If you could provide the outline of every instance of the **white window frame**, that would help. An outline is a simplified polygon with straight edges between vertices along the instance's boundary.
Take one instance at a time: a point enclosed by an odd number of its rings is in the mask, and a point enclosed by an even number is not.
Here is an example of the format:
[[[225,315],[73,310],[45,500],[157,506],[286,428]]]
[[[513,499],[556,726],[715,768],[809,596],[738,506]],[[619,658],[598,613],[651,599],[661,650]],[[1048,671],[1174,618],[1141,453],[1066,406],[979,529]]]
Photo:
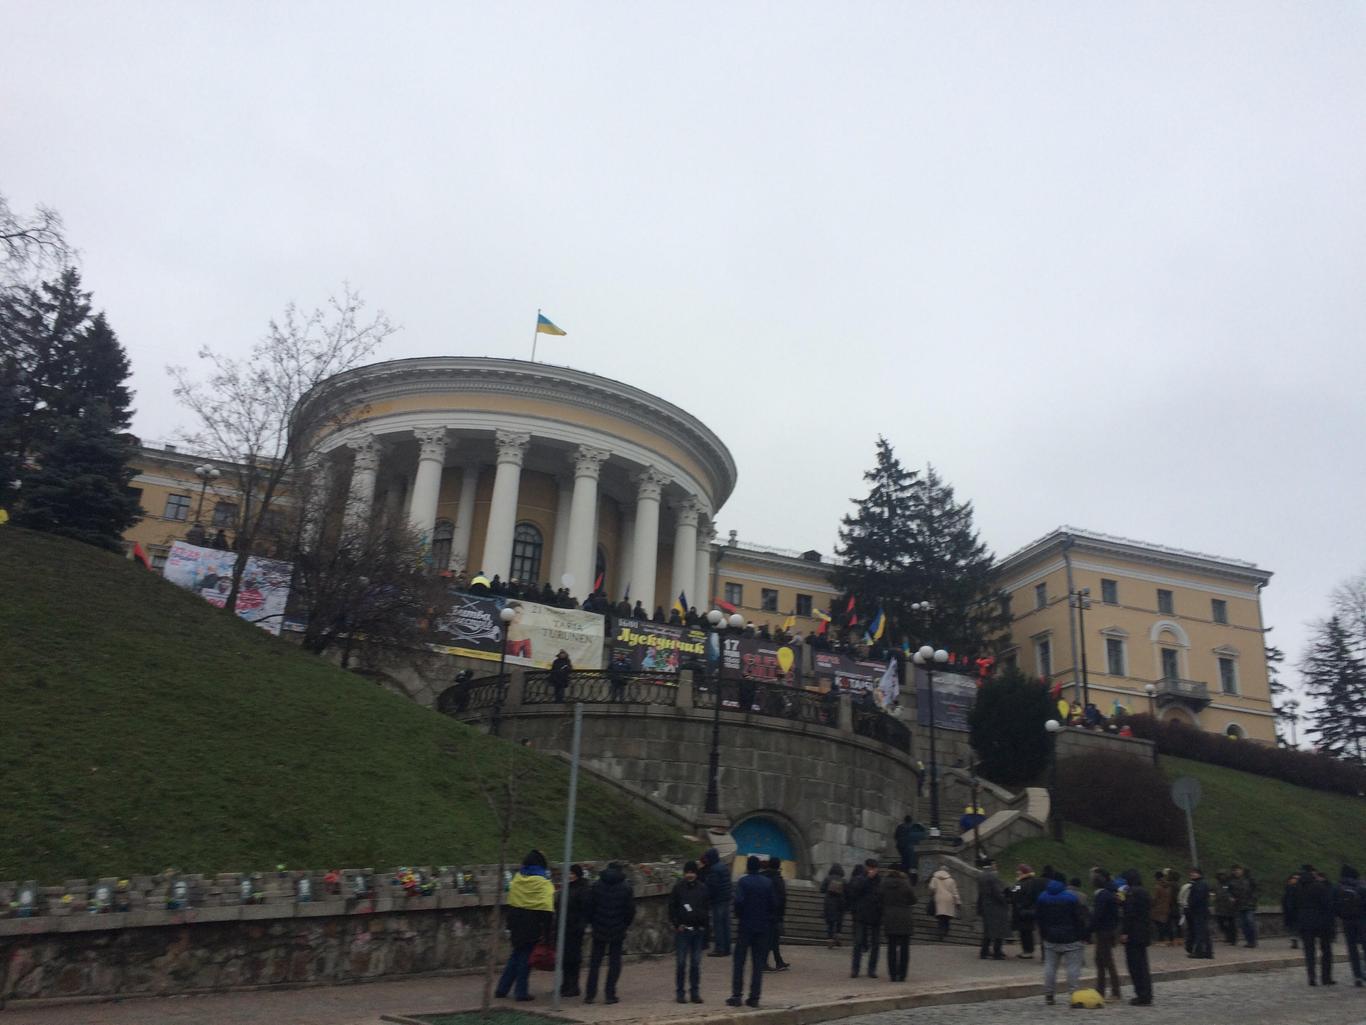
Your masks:
[[[1216,672],[1218,680],[1218,690],[1221,695],[1234,696],[1241,696],[1241,685],[1238,652],[1231,647],[1223,646],[1213,650],[1216,660]],[[1223,667],[1225,660],[1230,665],[1233,689],[1228,691],[1224,686]]]
[[[1036,610],[1046,608],[1048,600],[1047,597],[1047,586],[1046,582],[1041,582],[1035,585],[1034,594]]]
[[[1050,679],[1053,675],[1053,658],[1052,635],[1051,631],[1046,631],[1032,637],[1036,670],[1036,677]],[[1048,664],[1046,672],[1042,652],[1046,644],[1048,652]]]
[[[1124,638],[1112,635],[1105,636],[1107,662],[1106,663],[1106,671],[1107,675],[1122,677],[1127,677],[1128,662],[1127,653],[1127,648]],[[1119,673],[1114,672],[1110,658],[1110,648],[1111,644],[1117,645],[1119,657]]]

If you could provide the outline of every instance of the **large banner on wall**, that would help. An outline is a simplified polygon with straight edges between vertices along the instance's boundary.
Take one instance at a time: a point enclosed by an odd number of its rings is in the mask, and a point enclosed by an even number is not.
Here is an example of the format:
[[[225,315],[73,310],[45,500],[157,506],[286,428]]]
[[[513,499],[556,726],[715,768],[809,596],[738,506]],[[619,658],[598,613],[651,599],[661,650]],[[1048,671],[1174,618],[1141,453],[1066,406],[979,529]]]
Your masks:
[[[451,592],[452,605],[448,614],[433,623],[431,647],[447,653],[497,661],[502,628],[500,613],[504,607],[512,608],[514,615],[507,628],[507,664],[525,667],[549,668],[559,650],[565,650],[576,668],[598,670],[603,666],[604,616],[575,609],[562,609],[516,599]]]
[[[841,691],[858,692],[877,689],[884,675],[886,663],[855,660],[844,654],[818,651],[814,653],[814,673],[821,684],[821,689],[827,689],[825,681],[832,681],[834,689]]]
[[[237,600],[236,611],[238,616],[276,635],[281,631],[292,575],[292,564],[251,555],[246,564]],[[218,607],[224,608],[230,588],[236,552],[196,546],[177,540],[171,547],[163,572],[165,579],[196,593]]]
[[[936,728],[965,731],[969,729],[968,716],[975,702],[979,685],[977,677],[954,673],[938,671],[934,672],[934,717]],[[928,727],[930,720],[930,709],[928,678],[924,670],[917,667],[915,673],[917,720],[920,725]]]
[[[705,657],[706,632],[694,627],[680,626],[633,620],[617,620],[610,644],[612,657],[623,656],[634,671],[663,672],[677,673],[680,668],[691,662],[701,663]]]
[[[777,641],[754,638],[726,636],[722,639],[719,657],[723,678],[750,680],[801,686],[801,647],[796,644],[783,644]],[[709,660],[714,663],[717,658],[716,650],[708,650]]]

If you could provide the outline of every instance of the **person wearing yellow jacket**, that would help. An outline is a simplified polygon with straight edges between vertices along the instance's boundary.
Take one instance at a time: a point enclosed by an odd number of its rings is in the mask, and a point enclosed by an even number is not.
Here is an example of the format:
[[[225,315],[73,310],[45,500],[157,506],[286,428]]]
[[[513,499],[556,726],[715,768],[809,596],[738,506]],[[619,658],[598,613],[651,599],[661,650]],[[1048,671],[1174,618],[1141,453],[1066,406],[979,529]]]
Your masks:
[[[525,856],[518,872],[512,877],[505,907],[505,920],[509,933],[512,950],[506,966],[495,990],[495,997],[506,998],[512,990],[517,1001],[534,1000],[529,991],[530,958],[533,949],[538,942],[549,939],[554,919],[554,887],[550,879],[545,855],[534,849]]]

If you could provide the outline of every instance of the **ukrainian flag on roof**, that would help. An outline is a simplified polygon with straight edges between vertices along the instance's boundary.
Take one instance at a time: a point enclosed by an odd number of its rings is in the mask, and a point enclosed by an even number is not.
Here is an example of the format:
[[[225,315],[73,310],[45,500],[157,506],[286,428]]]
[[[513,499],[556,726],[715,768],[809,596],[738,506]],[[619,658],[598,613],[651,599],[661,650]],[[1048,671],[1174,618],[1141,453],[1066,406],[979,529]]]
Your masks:
[[[563,336],[568,333],[557,326],[542,314],[538,314],[536,332],[559,336]]]

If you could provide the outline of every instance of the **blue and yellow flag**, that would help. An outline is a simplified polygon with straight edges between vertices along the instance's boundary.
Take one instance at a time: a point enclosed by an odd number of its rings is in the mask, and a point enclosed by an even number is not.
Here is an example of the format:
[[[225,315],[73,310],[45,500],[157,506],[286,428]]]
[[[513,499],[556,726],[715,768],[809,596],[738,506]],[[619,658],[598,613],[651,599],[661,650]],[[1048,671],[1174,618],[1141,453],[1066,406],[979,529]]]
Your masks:
[[[880,639],[885,630],[886,624],[886,618],[883,609],[879,608],[876,615],[869,625],[866,632],[866,637],[869,643],[875,642]]]
[[[688,608],[685,590],[681,590],[672,608],[678,611],[680,618],[685,618]]]
[[[560,328],[543,315],[538,313],[536,329],[536,333],[541,333],[558,336],[563,336],[567,334],[564,330]]]

